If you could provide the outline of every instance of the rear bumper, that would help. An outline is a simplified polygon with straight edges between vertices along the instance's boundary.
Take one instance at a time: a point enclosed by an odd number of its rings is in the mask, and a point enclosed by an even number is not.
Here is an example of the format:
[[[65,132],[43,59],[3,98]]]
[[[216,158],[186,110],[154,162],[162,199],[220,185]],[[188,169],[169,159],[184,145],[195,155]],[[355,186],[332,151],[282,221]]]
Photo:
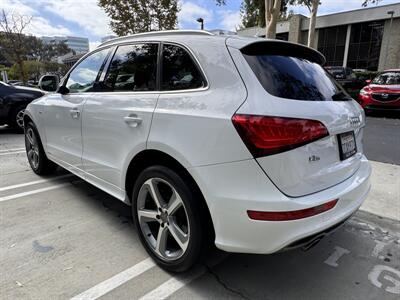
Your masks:
[[[218,248],[229,252],[252,253],[264,254],[276,252],[300,240],[321,232],[345,220],[357,210],[365,199],[370,189],[370,180],[371,168],[367,159],[363,156],[360,167],[354,175],[337,185],[322,191],[302,197],[291,198],[281,193],[269,180],[254,160],[249,160],[232,163],[200,167],[191,169],[192,174],[202,190],[207,202],[213,221],[216,237],[215,243]],[[247,210],[266,211],[287,211],[304,209],[322,204],[334,199],[339,199],[335,207],[329,211],[307,218],[291,221],[259,221],[248,219]]]

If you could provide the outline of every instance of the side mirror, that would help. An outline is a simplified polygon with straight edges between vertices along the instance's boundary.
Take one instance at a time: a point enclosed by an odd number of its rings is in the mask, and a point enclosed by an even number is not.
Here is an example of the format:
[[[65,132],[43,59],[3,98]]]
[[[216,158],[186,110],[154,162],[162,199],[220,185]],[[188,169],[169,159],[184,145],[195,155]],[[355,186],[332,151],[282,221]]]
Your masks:
[[[58,88],[57,92],[63,95],[67,94],[69,93],[69,89],[63,85],[62,85]]]
[[[38,86],[41,90],[49,92],[53,92],[57,91],[58,86],[59,82],[59,79],[57,75],[45,75],[40,78]]]
[[[368,85],[372,82],[370,81],[372,80],[368,79],[364,81],[366,82],[365,83]]]

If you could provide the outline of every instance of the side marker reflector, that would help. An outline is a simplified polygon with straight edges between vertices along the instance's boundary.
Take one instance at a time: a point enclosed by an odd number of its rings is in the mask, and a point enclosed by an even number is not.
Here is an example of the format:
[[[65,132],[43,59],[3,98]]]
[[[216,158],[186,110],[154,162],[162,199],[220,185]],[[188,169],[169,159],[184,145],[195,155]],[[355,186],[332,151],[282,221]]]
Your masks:
[[[293,211],[280,211],[272,212],[260,211],[256,211],[248,210],[247,213],[250,219],[264,221],[284,221],[295,220],[310,217],[322,213],[331,209],[335,206],[339,199],[334,200],[330,201],[321,205],[305,209]]]

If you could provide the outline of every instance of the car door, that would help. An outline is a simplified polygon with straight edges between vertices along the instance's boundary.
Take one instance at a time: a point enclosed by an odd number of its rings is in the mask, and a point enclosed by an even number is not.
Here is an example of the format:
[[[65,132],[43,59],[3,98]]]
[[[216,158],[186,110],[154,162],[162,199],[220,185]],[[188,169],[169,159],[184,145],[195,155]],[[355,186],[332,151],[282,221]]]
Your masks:
[[[82,169],[82,136],[81,132],[82,122],[82,114],[83,106],[86,100],[86,95],[93,92],[95,82],[98,75],[110,49],[102,49],[91,54],[78,63],[68,75],[63,85],[65,93],[55,93],[47,97],[46,101],[45,116],[45,120],[47,151],[49,157],[55,160],[71,171],[76,173],[80,173]]]
[[[125,196],[123,176],[128,164],[134,155],[146,148],[146,142],[151,125],[152,115],[156,105],[159,94],[157,90],[157,77],[158,43],[138,43],[121,45],[117,48],[107,67],[100,78],[99,85],[103,92],[91,93],[85,102],[84,109],[82,130],[83,140],[83,162],[88,180],[93,182],[117,197],[121,198]]]

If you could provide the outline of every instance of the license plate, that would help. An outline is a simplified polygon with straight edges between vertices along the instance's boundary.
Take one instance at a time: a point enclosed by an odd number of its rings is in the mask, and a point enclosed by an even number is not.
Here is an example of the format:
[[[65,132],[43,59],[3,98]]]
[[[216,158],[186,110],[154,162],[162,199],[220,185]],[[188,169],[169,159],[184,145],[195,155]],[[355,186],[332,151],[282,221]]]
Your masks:
[[[344,160],[356,154],[357,150],[356,145],[355,136],[353,131],[344,133],[338,135],[339,148],[340,160]]]

